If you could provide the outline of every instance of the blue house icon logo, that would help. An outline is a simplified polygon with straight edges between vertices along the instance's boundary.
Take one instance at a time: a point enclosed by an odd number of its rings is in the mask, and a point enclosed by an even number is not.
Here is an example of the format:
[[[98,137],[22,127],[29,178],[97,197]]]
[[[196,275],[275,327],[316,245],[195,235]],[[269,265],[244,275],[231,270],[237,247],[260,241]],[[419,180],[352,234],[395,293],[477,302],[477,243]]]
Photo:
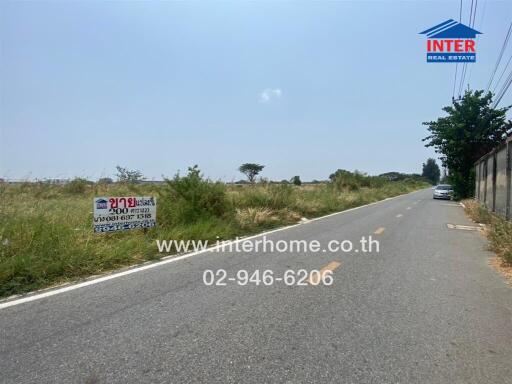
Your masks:
[[[427,36],[427,62],[476,62],[476,36],[482,33],[474,29],[452,19],[446,21],[424,31],[419,33]]]
[[[96,200],[96,209],[106,209],[108,208],[108,204],[107,200],[103,199],[99,198],[101,199]]]

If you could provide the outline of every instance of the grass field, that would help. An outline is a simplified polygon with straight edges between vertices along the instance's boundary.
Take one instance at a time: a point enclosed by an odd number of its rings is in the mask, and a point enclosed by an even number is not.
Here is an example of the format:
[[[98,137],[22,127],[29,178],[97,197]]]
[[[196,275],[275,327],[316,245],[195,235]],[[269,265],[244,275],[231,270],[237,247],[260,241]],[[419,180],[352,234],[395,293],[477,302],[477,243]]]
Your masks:
[[[156,239],[191,240],[206,240],[227,239],[297,222],[302,217],[310,218],[358,206],[425,187],[425,183],[413,180],[389,181],[372,177],[340,178],[333,182],[299,186],[263,183],[252,185],[228,185],[203,179],[198,170],[190,169],[187,176],[174,178],[164,185],[140,184],[92,184],[80,179],[61,186],[44,183],[0,184],[0,298],[44,287],[161,257],[157,250]],[[158,203],[158,226],[145,232],[139,230],[107,234],[94,234],[92,230],[92,200],[94,196],[130,196],[156,196]]]

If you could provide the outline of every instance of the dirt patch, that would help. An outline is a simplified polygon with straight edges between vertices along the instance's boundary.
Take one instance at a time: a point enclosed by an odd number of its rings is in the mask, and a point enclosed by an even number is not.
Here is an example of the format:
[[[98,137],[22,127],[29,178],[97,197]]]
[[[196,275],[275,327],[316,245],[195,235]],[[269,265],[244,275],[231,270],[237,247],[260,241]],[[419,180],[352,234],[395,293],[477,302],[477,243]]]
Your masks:
[[[489,264],[495,269],[504,275],[509,285],[512,285],[512,223],[508,222],[503,218],[493,214],[475,200],[466,200],[461,203],[471,220],[483,228],[483,233],[489,241],[489,249],[497,255],[489,260]]]
[[[489,265],[490,265],[499,272],[504,275],[506,279],[508,284],[512,286],[512,266],[503,262],[502,259],[497,256],[495,256],[489,259]]]

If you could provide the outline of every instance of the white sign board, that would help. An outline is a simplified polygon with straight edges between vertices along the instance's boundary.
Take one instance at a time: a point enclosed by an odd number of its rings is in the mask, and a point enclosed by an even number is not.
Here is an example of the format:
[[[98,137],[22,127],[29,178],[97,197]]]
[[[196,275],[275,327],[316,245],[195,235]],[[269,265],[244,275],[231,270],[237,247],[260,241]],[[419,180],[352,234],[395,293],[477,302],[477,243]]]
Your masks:
[[[93,200],[93,220],[94,232],[110,232],[133,229],[144,228],[150,228],[156,225],[156,197],[137,197],[131,196],[129,197],[95,197]]]

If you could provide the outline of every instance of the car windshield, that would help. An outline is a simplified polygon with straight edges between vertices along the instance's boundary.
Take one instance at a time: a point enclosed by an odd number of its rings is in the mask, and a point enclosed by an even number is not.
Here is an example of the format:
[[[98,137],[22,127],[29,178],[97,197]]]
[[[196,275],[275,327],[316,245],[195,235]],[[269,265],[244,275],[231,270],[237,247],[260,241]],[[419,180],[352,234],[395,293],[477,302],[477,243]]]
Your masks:
[[[440,185],[435,188],[438,190],[450,190],[453,188],[449,185]]]

